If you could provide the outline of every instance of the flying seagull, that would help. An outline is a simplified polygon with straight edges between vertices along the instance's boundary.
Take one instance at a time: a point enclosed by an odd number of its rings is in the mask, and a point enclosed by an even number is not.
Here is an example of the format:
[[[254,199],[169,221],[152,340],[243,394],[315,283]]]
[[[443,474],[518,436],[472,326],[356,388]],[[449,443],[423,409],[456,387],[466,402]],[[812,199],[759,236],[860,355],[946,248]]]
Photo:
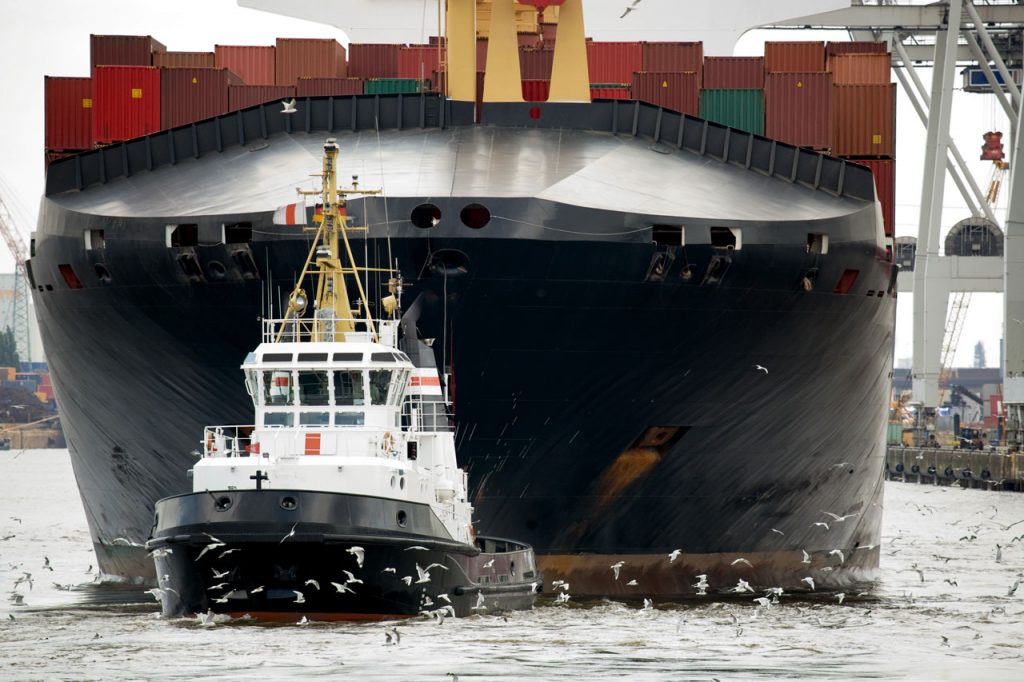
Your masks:
[[[801,582],[803,582],[807,583],[812,591],[815,589],[814,581],[812,577],[809,576],[802,579]]]
[[[417,545],[415,546],[411,546],[404,549],[404,551],[418,550],[421,551],[429,551],[428,548],[421,546]]]
[[[301,591],[293,590],[293,592],[296,596],[294,603],[300,604],[305,603],[305,599],[304,595]]]
[[[635,579],[631,579],[627,584],[627,586],[637,586],[638,584],[637,580]]]
[[[203,556],[207,552],[220,547],[224,546],[224,543],[216,542],[212,542],[204,547],[201,551],[197,556],[194,561],[199,561]]]
[[[670,564],[678,558],[682,551],[681,549],[674,549],[668,556]]]
[[[279,542],[279,544],[284,542],[286,540],[295,535],[296,528],[299,522],[296,522],[291,529]]]
[[[842,551],[838,549],[834,549],[827,553],[831,556],[835,555],[839,557],[839,560],[841,564],[845,563],[845,559],[844,555]]]
[[[767,368],[758,364],[756,364],[755,366],[754,364],[754,369],[758,371],[763,371],[767,376],[768,372]]]
[[[355,594],[355,591],[346,585],[335,582],[331,582],[331,585],[335,587],[336,591],[339,593],[350,593]]]
[[[282,100],[283,110],[279,113],[286,114],[293,114],[297,112],[296,107],[296,100],[293,98],[289,100]]]
[[[346,549],[347,553],[351,554],[355,557],[360,568],[363,566],[364,556],[365,551],[363,547],[358,546],[354,546],[347,550]]]
[[[827,531],[829,530],[829,526],[827,523],[823,522],[815,522],[811,525],[814,526],[823,527]]]
[[[855,517],[858,515],[857,513],[849,514],[842,516],[826,511],[821,512],[831,517],[837,523],[845,521],[847,519]]]
[[[743,558],[738,558],[730,564],[734,566],[738,564],[743,564],[749,567],[753,568],[752,564],[747,559]]]
[[[352,573],[346,570],[341,570],[347,577],[345,584],[356,583],[364,583],[361,579],[356,578]]]
[[[620,561],[610,566],[611,570],[614,572],[614,579],[617,581],[619,577],[621,567],[624,565],[625,561]]]
[[[304,585],[311,586],[312,586],[318,591],[320,590],[320,586],[318,582],[314,579],[309,579],[305,581]]]
[[[477,602],[476,602],[475,606],[471,607],[471,610],[486,610],[484,593],[478,592]]]

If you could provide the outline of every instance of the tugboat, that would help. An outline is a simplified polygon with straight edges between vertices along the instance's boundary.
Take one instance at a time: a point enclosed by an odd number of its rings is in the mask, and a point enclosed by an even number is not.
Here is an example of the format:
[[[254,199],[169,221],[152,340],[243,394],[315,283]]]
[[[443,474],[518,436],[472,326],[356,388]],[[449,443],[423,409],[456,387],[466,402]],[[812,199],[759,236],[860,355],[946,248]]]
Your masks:
[[[159,587],[154,591],[166,617],[206,612],[273,620],[382,620],[428,614],[440,617],[531,607],[542,584],[531,546],[510,540],[475,536],[465,474],[458,466],[449,409],[435,367],[416,367],[400,348],[402,280],[390,262],[384,268],[357,267],[348,234],[365,228],[349,227],[346,207],[349,196],[376,194],[359,188],[356,176],[351,189],[337,188],[337,143],[329,137],[324,146],[321,191],[299,193],[321,195],[312,247],[282,319],[262,320],[263,341],[241,365],[255,409],[254,425],[205,427],[201,458],[190,472],[194,491],[157,501],[152,534],[146,545],[154,560]],[[387,282],[388,294],[382,301],[383,314],[374,316],[364,285],[371,277]],[[303,282],[316,276],[316,299],[310,316]],[[359,303],[350,304],[349,285],[354,284]]]

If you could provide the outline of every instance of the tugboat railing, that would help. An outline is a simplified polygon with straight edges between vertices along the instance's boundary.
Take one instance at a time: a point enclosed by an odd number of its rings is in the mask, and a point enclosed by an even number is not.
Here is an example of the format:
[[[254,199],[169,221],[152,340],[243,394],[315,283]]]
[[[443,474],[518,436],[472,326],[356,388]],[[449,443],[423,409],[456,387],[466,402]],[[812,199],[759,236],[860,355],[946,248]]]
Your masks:
[[[353,332],[346,330],[355,330],[355,333],[367,333],[367,318],[294,317],[290,318],[262,318],[262,339],[264,343],[283,342],[341,342],[346,340],[345,334]],[[374,320],[375,327],[383,332],[392,320]]]
[[[252,452],[251,448],[254,425],[233,425],[231,426],[208,426],[204,428],[203,445],[203,457],[229,457],[258,456],[259,452]]]

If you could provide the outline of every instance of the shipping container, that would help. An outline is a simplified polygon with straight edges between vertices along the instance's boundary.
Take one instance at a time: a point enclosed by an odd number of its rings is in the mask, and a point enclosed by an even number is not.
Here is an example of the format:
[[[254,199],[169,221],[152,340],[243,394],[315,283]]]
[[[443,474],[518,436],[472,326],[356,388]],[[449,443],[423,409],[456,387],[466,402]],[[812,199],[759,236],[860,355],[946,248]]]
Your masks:
[[[649,72],[692,72],[701,73],[703,66],[703,42],[644,42],[642,46],[642,68],[637,70]]]
[[[557,35],[557,23],[541,22],[539,25],[542,41],[546,45],[553,45]]]
[[[305,77],[344,78],[347,74],[346,49],[333,39],[300,39],[278,38],[276,42],[275,61],[275,82],[279,85],[294,85],[298,78]]]
[[[529,32],[531,33],[519,32],[517,35],[518,47],[540,47],[543,41],[540,33]]]
[[[436,46],[411,46],[399,48],[398,73],[399,78],[429,79],[432,73],[439,70],[439,65],[444,59],[445,50]]]
[[[631,85],[619,84],[591,84],[590,89],[591,99],[616,99],[627,100],[632,99],[631,92]]]
[[[0,380],[5,381],[12,381],[14,380],[18,370],[18,368],[14,367],[0,367]]]
[[[295,86],[259,85],[235,85],[228,88],[228,101],[229,111],[233,111],[246,108],[268,102],[275,102],[293,98],[297,95]]]
[[[679,112],[695,116],[699,116],[699,73],[634,73],[632,83],[632,94],[635,99]]]
[[[247,46],[215,45],[215,51],[216,67],[229,69],[240,77],[246,85],[275,85],[276,63],[276,48],[272,46]]]
[[[888,53],[844,53],[830,56],[827,63],[828,69],[833,75],[833,84],[838,85],[867,84],[886,84],[890,82],[891,57]]]
[[[759,89],[731,89],[711,90],[705,89],[700,92],[700,117],[712,121],[735,128],[760,135],[764,135],[764,92]]]
[[[51,151],[84,150],[92,147],[92,84],[90,78],[53,77],[47,76],[44,80],[45,106],[45,148]]]
[[[632,82],[633,73],[643,71],[644,55],[643,43],[637,42],[587,42],[587,51],[590,83],[627,83]]]
[[[895,222],[895,161],[891,159],[856,159],[851,161],[870,168],[874,176],[878,199],[882,208],[885,235],[889,237],[894,236]]]
[[[889,51],[887,42],[865,41],[831,41],[826,44],[826,56],[837,54],[850,53],[885,53]]]
[[[522,80],[522,95],[524,100],[530,102],[548,101],[550,91],[550,80]]]
[[[896,84],[874,85],[835,85],[832,90],[832,154],[842,156],[893,157],[895,153],[895,112]]]
[[[295,94],[300,97],[327,96],[343,96],[360,95],[364,93],[364,83],[363,79],[349,77],[336,79],[328,78],[301,78],[296,81]]]
[[[226,69],[205,68],[160,69],[161,93],[161,128],[166,129],[184,125],[226,113],[229,109],[228,85],[241,85],[242,81],[238,76]]]
[[[160,68],[216,68],[216,58],[214,52],[176,52],[168,51],[166,52],[158,52],[153,54],[153,65]]]
[[[349,46],[348,59],[349,57],[348,76],[366,79],[371,78],[398,78],[399,44],[358,44],[352,42]]]
[[[808,73],[765,73],[765,133],[766,137],[798,146],[825,150],[831,145],[832,105],[832,87],[831,74],[824,72]]]
[[[746,90],[751,89],[764,89],[764,57],[707,57],[704,61],[704,66],[702,87],[709,90],[736,89]]]
[[[364,82],[364,94],[417,94],[423,91],[429,91],[430,87],[430,81],[421,81],[417,79],[408,79],[393,78],[389,79],[369,79]]]
[[[90,35],[90,67],[103,66],[151,66],[153,62],[152,56],[154,52],[166,52],[166,47],[151,36],[111,35]]]
[[[824,43],[816,41],[806,41],[802,42],[766,42],[764,49],[765,69],[766,73],[787,72],[819,72],[825,69]]]
[[[550,48],[522,48],[519,50],[521,78],[525,80],[551,80],[554,50]]]
[[[93,115],[92,120],[93,142],[103,144],[126,140],[156,132],[161,129],[161,100],[160,70],[154,67],[130,66],[98,66],[93,69]]]

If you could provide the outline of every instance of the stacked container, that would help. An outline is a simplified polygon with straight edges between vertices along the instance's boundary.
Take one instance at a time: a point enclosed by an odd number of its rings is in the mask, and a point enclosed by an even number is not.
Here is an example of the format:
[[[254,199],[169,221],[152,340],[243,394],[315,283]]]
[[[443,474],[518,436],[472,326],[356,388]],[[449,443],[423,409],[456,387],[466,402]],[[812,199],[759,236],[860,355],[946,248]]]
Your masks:
[[[275,61],[275,82],[279,85],[294,85],[299,77],[320,78],[344,78],[347,74],[346,50],[334,39],[296,39],[278,38],[276,42]]]
[[[127,140],[159,131],[161,127],[161,93],[160,70],[150,66],[96,66],[93,70],[93,116],[92,120],[93,142],[103,144]]]
[[[709,57],[704,61],[703,84],[700,100],[700,117],[757,134],[763,134],[765,117],[764,92],[764,59],[749,57]]]
[[[153,66],[164,68],[216,68],[216,58],[214,52],[168,52],[157,52],[153,54]]]
[[[632,94],[635,99],[693,116],[699,116],[700,75],[693,72],[679,73],[639,72],[633,74],[632,85]]]
[[[427,45],[423,46],[418,45],[399,48],[397,78],[410,78],[423,80],[430,79],[433,73],[439,71],[441,62],[444,58],[444,47]]]
[[[392,44],[361,44],[351,43],[349,47],[348,55],[349,61],[347,74],[341,74],[364,79],[375,78],[397,78],[400,45]]]
[[[92,113],[93,109],[92,82],[89,78],[52,77],[47,76],[44,81],[45,101],[45,143],[47,151],[58,152],[85,150],[92,147]]]
[[[826,150],[830,146],[832,121],[831,106],[832,77],[825,69],[825,46],[823,42],[766,42],[764,58],[765,76],[764,94],[765,104],[765,133],[767,137],[798,146]]]
[[[166,129],[188,124],[225,113],[229,110],[229,85],[242,85],[241,79],[227,69],[205,68],[160,69],[160,94],[161,128]]]
[[[275,85],[276,67],[276,48],[272,46],[241,46],[215,45],[215,67],[228,69],[239,76],[246,85]]]
[[[587,42],[587,52],[590,83],[631,83],[634,73],[644,71],[644,44],[639,42]]]
[[[153,66],[153,53],[166,52],[166,47],[151,36],[103,35],[90,35],[90,49],[91,67],[104,66]]]

